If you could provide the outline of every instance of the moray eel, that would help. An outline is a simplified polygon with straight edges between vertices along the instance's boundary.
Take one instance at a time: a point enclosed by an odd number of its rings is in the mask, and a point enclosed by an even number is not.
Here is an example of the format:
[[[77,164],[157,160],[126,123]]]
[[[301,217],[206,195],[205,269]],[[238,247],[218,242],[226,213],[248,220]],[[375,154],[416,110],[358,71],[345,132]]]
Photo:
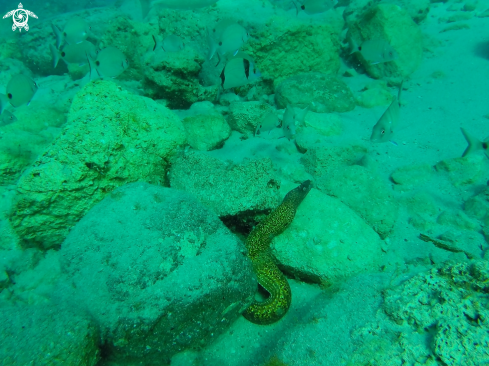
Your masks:
[[[269,249],[272,239],[284,231],[287,226],[293,221],[297,208],[312,188],[311,180],[307,180],[298,187],[289,192],[285,197],[282,203],[261,222],[255,228],[250,234],[246,241],[246,246],[248,251],[248,255],[252,262],[253,269],[257,277],[259,283],[270,295],[265,301],[261,302],[254,301],[243,313],[243,316],[252,323],[264,325],[274,323],[283,317],[289,309],[291,302],[291,289],[285,277],[275,263]]]

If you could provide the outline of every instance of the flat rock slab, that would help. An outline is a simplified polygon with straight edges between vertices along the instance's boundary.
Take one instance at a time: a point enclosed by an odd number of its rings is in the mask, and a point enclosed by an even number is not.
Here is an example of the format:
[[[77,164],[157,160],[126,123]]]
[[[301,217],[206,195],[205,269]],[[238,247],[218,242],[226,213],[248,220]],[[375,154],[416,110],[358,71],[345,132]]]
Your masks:
[[[275,99],[279,108],[286,108],[288,104],[302,108],[308,107],[311,111],[319,113],[346,112],[355,109],[355,102],[353,94],[345,83],[334,75],[328,75],[317,72],[312,72],[295,75],[281,82],[276,89]]]

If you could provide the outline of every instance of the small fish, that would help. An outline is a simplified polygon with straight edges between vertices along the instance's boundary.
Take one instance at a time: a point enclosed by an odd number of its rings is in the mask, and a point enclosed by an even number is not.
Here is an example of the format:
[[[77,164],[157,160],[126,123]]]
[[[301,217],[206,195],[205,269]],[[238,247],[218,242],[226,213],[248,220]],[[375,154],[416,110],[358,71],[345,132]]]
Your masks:
[[[402,88],[402,81],[398,91],[398,96],[394,98],[390,105],[380,118],[376,124],[374,125],[370,139],[373,142],[383,142],[392,141],[392,137],[395,130],[399,122],[400,111],[400,107],[401,103],[400,101]]]
[[[4,110],[0,117],[0,126],[5,126],[17,121],[17,120],[16,116],[7,110]]]
[[[155,44],[153,50],[154,51],[159,48],[161,48],[166,52],[177,52],[184,49],[185,45],[182,39],[178,36],[172,34],[164,38],[162,42],[159,42],[153,34],[153,39]]]
[[[219,64],[221,56],[228,55],[235,55],[237,52],[248,39],[249,35],[245,28],[234,21],[230,19],[222,19],[217,23],[216,27],[211,30],[208,29],[207,34],[207,38],[209,49],[207,60],[211,60],[217,54],[219,61],[217,64]]]
[[[12,106],[16,108],[24,104],[29,104],[32,99],[38,88],[37,83],[29,77],[25,75],[21,74],[17,74],[11,78],[7,85],[6,90],[6,94],[9,101]]]
[[[373,39],[365,41],[359,46],[352,40],[352,49],[350,54],[354,53],[359,52],[363,58],[371,65],[388,62],[398,59],[398,53],[394,49],[387,41],[380,39]]]
[[[207,58],[209,61],[212,60],[212,59],[217,52],[218,46],[219,46],[218,43],[209,29],[207,29],[207,40],[209,48],[208,55],[207,53]]]
[[[294,5],[296,5],[297,15],[299,10],[303,10],[306,14],[311,15],[322,13],[327,11],[335,6],[339,2],[335,0],[304,0],[299,2],[300,6],[299,8],[294,2]]]
[[[254,81],[261,77],[261,75],[255,67],[254,63],[251,58],[247,55],[241,52],[242,53],[237,53],[235,57],[231,58],[226,64],[222,71],[220,76],[221,80],[221,85],[223,89],[227,89],[242,86],[249,83]]]
[[[95,45],[88,41],[83,41],[77,44],[69,44],[65,45],[61,51],[55,48],[54,45],[50,44],[50,50],[52,55],[53,61],[53,67],[56,68],[60,58],[68,64],[77,64],[81,66],[87,63],[87,59],[86,54],[93,58],[95,58],[97,54]]]
[[[51,23],[51,26],[56,38],[56,49],[59,49],[63,41],[63,37],[62,33],[58,27],[53,23]]]
[[[223,56],[228,54],[235,55],[238,50],[242,47],[249,37],[248,33],[244,27],[236,23],[235,23],[228,26],[224,31],[221,36],[219,45],[217,51]]]
[[[0,94],[0,126],[4,126],[12,123],[16,121],[18,119],[11,112],[6,109],[9,105],[9,101],[8,97],[4,94]]]
[[[271,111],[272,112],[267,113],[262,120],[256,127],[254,136],[262,135],[264,133],[268,131],[270,133],[274,129],[279,127],[281,123],[277,116],[275,112]]]
[[[236,21],[232,19],[228,18],[224,18],[217,22],[216,26],[213,28],[211,33],[212,35],[215,39],[220,40],[225,30],[231,25],[236,23]]]
[[[293,108],[291,105],[287,105],[287,107],[284,113],[282,121],[282,129],[284,137],[288,139],[289,141],[292,139],[296,132],[295,119],[295,113]]]
[[[95,61],[88,55],[86,55],[90,66],[90,78],[92,78],[92,71],[96,71],[97,76],[101,78],[115,78],[121,74],[129,65],[128,61],[124,54],[118,49],[112,46],[109,46],[98,53]]]
[[[55,34],[57,47],[59,49],[63,41],[69,44],[75,44],[83,42],[86,38],[90,29],[90,28],[83,18],[75,17],[67,21],[62,33],[59,29],[55,24],[51,24],[53,30]]]
[[[9,104],[9,99],[5,94],[1,94],[0,92],[0,113],[1,115]]]
[[[468,146],[461,157],[465,157],[467,154],[475,152],[480,150],[484,151],[485,155],[489,158],[489,136],[487,137],[482,141],[481,141],[475,137],[467,133],[466,129],[461,128],[461,131],[465,138],[468,144]]]

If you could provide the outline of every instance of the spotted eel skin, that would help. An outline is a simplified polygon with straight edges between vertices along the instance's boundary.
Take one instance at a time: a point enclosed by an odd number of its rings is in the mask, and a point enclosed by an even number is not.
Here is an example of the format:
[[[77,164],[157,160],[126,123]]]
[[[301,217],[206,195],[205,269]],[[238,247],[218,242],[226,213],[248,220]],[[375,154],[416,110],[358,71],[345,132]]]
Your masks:
[[[289,309],[291,301],[291,289],[285,277],[275,263],[269,249],[272,239],[284,231],[287,226],[293,221],[297,208],[312,188],[311,180],[307,180],[298,187],[290,191],[285,197],[282,203],[261,222],[255,228],[248,237],[246,241],[246,246],[248,251],[248,255],[252,262],[252,266],[260,284],[270,295],[265,301],[261,302],[254,301],[244,312],[243,316],[252,323],[264,325],[274,323],[283,317]]]

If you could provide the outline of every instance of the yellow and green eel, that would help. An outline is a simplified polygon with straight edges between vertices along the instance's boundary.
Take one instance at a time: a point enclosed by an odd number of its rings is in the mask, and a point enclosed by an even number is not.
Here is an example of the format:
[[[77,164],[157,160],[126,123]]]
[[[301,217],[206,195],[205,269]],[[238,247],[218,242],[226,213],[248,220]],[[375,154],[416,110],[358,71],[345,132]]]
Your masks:
[[[264,325],[274,323],[283,317],[289,309],[291,302],[291,289],[285,277],[275,263],[270,251],[270,245],[273,238],[283,232],[293,220],[297,209],[300,204],[312,188],[312,184],[309,179],[296,188],[287,193],[282,203],[254,228],[246,240],[246,245],[251,262],[259,283],[270,295],[265,301],[261,302],[254,301],[243,313],[243,316],[252,323]]]

